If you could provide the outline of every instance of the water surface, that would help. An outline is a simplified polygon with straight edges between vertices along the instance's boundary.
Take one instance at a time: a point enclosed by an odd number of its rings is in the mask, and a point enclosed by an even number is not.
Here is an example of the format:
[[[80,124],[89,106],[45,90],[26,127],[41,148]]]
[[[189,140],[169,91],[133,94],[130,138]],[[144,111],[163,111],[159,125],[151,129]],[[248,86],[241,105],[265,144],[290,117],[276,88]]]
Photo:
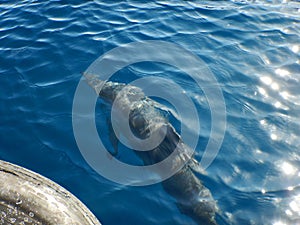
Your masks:
[[[190,218],[180,213],[173,200],[159,184],[145,187],[131,187],[118,185],[107,180],[92,170],[82,157],[75,141],[72,128],[72,103],[76,87],[83,71],[99,56],[116,47],[133,41],[152,40],[163,40],[178,44],[200,57],[209,67],[217,79],[223,91],[227,112],[227,126],[224,141],[217,157],[205,175],[198,175],[204,184],[210,189],[220,208],[218,219],[219,224],[300,224],[300,159],[299,155],[300,139],[300,40],[300,4],[296,1],[256,1],[249,3],[245,1],[137,1],[41,1],[2,1],[0,5],[0,117],[0,158],[28,168],[54,180],[69,190],[85,203],[103,224],[195,224]],[[196,104],[201,116],[201,135],[195,158],[199,160],[210,133],[210,111],[205,97],[189,77],[172,67],[153,63],[140,63],[118,72],[124,82],[151,75],[172,79],[183,87]],[[98,119],[97,124],[104,138],[108,135],[104,119]],[[123,152],[120,156],[124,161],[133,159]],[[101,115],[101,110],[97,110],[97,115]]]

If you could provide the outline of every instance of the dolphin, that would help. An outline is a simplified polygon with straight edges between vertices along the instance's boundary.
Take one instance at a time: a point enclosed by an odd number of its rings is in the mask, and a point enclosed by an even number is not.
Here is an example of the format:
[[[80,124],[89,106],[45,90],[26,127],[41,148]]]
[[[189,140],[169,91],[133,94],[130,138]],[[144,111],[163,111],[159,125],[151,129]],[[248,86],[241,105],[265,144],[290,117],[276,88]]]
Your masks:
[[[94,89],[98,96],[109,103],[113,104],[115,100],[118,100],[118,108],[121,115],[125,110],[129,111],[129,125],[132,132],[137,138],[142,140],[146,138],[150,135],[151,131],[155,130],[165,136],[159,145],[149,151],[139,151],[133,150],[138,156],[143,161],[144,165],[151,165],[159,162],[163,160],[173,152],[175,148],[179,148],[180,153],[177,160],[171,162],[175,164],[179,160],[186,160],[187,154],[191,149],[184,143],[181,137],[167,120],[157,108],[158,103],[146,96],[140,88],[122,83],[100,80],[96,75],[83,73],[89,85]],[[193,158],[189,157],[189,161],[177,172],[172,176],[162,182],[163,189],[176,200],[176,204],[180,212],[190,217],[199,225],[217,225],[215,218],[218,209],[215,201],[212,196],[211,192],[205,187],[195,174],[193,167],[197,161]],[[117,149],[115,149],[115,154],[117,154]],[[118,145],[113,144],[114,147]]]

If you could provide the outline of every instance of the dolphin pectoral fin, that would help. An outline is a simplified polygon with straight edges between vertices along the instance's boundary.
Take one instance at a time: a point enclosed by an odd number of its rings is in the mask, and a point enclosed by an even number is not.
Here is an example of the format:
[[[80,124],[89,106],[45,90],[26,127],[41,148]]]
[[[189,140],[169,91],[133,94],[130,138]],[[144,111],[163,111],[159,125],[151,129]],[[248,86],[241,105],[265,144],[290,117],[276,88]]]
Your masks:
[[[109,153],[112,155],[113,156],[117,156],[118,154],[118,147],[119,141],[115,133],[111,123],[109,119],[107,119],[107,124],[109,128],[109,139],[113,147],[114,151]]]

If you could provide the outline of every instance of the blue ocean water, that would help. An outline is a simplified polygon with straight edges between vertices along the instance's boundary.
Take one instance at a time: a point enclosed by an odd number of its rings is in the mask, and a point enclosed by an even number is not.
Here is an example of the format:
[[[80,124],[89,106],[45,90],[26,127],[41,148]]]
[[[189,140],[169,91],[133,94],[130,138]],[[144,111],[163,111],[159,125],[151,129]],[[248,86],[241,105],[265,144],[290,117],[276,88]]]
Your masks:
[[[65,1],[51,0],[47,1],[27,0],[22,1],[1,1],[0,6],[0,135],[0,159],[21,165],[45,176],[65,187],[86,204],[103,224],[194,224],[193,220],[179,211],[174,200],[158,184],[144,187],[133,187],[116,184],[104,178],[93,170],[83,158],[75,141],[72,125],[72,107],[75,90],[83,72],[99,56],[116,47],[133,41],[160,40],[175,43],[200,57],[208,66],[218,81],[225,99],[227,122],[226,132],[219,154],[204,174],[198,176],[210,190],[219,207],[218,224],[300,224],[300,87],[300,3],[296,1],[185,1]],[[197,105],[201,121],[201,135],[195,156],[199,161],[210,134],[210,110],[203,92],[196,87],[191,79],[172,67],[153,63],[134,64],[118,73],[124,83],[149,75],[164,77],[180,84]],[[105,122],[99,120],[97,126],[108,139]],[[122,151],[119,157],[125,161],[131,159]]]

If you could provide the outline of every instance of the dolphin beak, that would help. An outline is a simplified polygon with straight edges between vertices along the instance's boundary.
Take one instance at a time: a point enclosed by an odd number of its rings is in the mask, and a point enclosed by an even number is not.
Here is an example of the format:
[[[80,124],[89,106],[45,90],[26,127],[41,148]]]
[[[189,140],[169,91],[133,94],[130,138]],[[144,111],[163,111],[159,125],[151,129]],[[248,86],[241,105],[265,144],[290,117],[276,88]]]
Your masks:
[[[105,83],[105,82],[99,79],[97,75],[89,74],[85,72],[83,73],[82,73],[86,80],[89,86],[90,86],[94,89],[97,94],[98,96],[99,94],[99,93],[102,87]]]
[[[81,74],[85,77],[85,78],[88,84],[92,87],[94,87],[97,80],[98,80],[96,75],[89,74],[85,72]]]

